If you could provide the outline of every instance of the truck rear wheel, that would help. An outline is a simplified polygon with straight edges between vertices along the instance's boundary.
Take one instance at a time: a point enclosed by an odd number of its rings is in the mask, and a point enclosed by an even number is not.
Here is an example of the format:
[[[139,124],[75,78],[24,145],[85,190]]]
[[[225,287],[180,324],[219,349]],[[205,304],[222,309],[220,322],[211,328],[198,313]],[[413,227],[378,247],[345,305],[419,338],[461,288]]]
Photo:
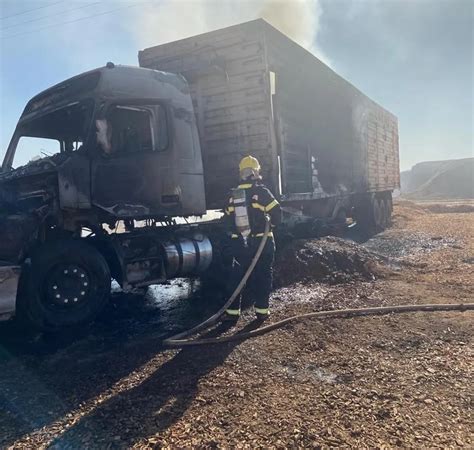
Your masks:
[[[17,302],[17,315],[21,321],[43,331],[54,331],[83,324],[92,321],[104,306],[110,294],[111,278],[108,264],[102,255],[94,248],[83,242],[71,240],[66,240],[45,244],[36,250],[30,259],[31,263],[25,265],[20,280]]]
[[[381,194],[373,196],[367,196],[359,201],[355,209],[355,218],[361,232],[365,233],[368,237],[384,230],[390,224],[391,208],[390,198]]]
[[[391,195],[390,193],[384,200],[385,204],[386,218],[385,223],[386,227],[390,227],[392,223],[392,215],[393,207]]]
[[[359,199],[356,205],[354,212],[354,217],[357,223],[358,229],[362,236],[369,237],[376,233],[375,227],[376,219],[375,215],[374,202],[375,201],[368,196],[366,196]]]
[[[373,206],[375,225],[375,230],[377,233],[383,230],[384,210],[383,205],[384,207],[383,202],[382,200],[376,197],[373,200]]]
[[[379,232],[383,231],[386,227],[387,215],[387,209],[386,204],[383,198],[377,198],[373,201],[376,203],[376,228],[378,232]]]

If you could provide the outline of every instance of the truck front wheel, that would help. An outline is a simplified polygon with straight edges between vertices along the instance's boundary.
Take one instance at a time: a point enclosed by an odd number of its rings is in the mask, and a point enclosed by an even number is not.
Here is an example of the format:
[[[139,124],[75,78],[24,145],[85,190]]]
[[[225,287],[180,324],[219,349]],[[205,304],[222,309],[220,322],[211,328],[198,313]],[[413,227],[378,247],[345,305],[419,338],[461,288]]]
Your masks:
[[[94,248],[87,244],[80,241],[66,240],[43,244],[34,252],[22,271],[17,298],[17,315],[20,320],[42,331],[54,331],[83,324],[93,320],[106,303],[110,293],[111,279],[109,267],[103,256]]]

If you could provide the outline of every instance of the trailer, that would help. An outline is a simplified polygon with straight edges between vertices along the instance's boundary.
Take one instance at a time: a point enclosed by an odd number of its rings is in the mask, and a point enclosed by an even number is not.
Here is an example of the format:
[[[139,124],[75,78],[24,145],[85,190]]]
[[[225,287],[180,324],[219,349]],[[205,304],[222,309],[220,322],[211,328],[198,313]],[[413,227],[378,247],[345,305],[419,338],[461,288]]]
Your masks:
[[[254,154],[262,163],[265,179],[289,211],[308,217],[324,219],[349,217],[353,212],[366,228],[383,229],[388,223],[392,207],[391,192],[400,186],[398,139],[398,126],[396,117],[363,94],[313,55],[263,20],[253,21],[139,51],[139,66],[181,74],[186,78],[190,86],[199,132],[205,177],[207,208],[220,208],[225,200],[226,191],[238,182],[238,161],[247,154]]]
[[[188,223],[186,218],[206,215],[225,206],[229,189],[238,184],[238,161],[250,153],[260,160],[265,180],[283,205],[284,221],[275,234],[316,235],[342,224],[350,217],[372,232],[383,229],[390,221],[392,189],[399,187],[397,118],[377,105],[314,57],[261,19],[145,50],[139,53],[140,68],[110,64],[63,81],[32,98],[24,108],[3,160],[0,183],[0,319],[15,315],[30,326],[46,331],[78,326],[94,319],[109,297],[111,277],[126,290],[142,288],[178,277],[205,277],[224,268],[219,253],[228,238],[223,222],[218,219]],[[33,148],[38,156],[24,161]]]

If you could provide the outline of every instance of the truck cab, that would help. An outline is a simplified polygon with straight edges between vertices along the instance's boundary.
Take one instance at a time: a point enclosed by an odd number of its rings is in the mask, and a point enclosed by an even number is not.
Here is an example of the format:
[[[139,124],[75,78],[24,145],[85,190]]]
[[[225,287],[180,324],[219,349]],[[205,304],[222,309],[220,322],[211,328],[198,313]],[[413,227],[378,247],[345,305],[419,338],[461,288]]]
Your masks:
[[[119,66],[109,63],[104,67],[87,72],[60,83],[34,97],[25,107],[5,155],[0,176],[0,317],[14,310],[40,329],[69,326],[90,320],[99,310],[110,292],[110,278],[114,278],[125,287],[146,285],[180,275],[197,273],[209,265],[212,253],[207,237],[187,233],[174,223],[174,218],[203,215],[206,211],[203,168],[198,133],[188,84],[182,76],[138,67]],[[116,234],[118,223],[127,225],[127,232]],[[136,223],[151,225],[134,232]]]
[[[29,101],[20,119],[4,159],[0,180],[2,204],[13,214],[33,214],[37,220],[74,232],[86,225],[91,227],[121,219],[161,219],[178,216],[202,215],[206,209],[200,146],[189,89],[186,81],[181,76],[142,68],[117,66],[110,63],[105,67],[82,74],[46,90]],[[14,241],[9,240],[7,252],[0,248],[0,259],[15,259]]]

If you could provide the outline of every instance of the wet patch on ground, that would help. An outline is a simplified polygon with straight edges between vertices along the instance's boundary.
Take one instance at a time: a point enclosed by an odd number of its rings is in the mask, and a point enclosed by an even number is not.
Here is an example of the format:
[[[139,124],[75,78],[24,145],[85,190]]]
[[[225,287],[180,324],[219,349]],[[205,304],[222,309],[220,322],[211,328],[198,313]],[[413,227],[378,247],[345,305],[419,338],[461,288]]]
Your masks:
[[[278,371],[292,380],[299,382],[311,382],[327,384],[334,384],[346,381],[344,377],[339,377],[339,375],[314,364],[310,364],[302,367],[292,361],[288,361],[287,363],[279,366]]]
[[[125,345],[129,342],[146,337],[155,339],[158,348],[163,339],[193,326],[213,314],[221,306],[223,299],[219,293],[202,289],[198,280],[176,279],[166,284],[150,286],[144,294],[125,293],[117,286],[113,286],[111,298],[105,308],[93,323],[86,326],[56,333],[40,333],[24,330],[14,321],[0,323],[0,340],[5,353],[0,355],[0,362],[8,360],[10,352],[16,355],[54,355],[60,359],[64,350],[70,355],[77,354],[79,358],[89,358],[100,357],[101,353]]]
[[[375,256],[380,255],[395,262],[400,260],[407,259],[449,247],[454,248],[460,248],[460,244],[456,239],[442,236],[433,236],[419,232],[408,232],[402,233],[396,230],[389,230],[376,236],[364,243],[363,247]]]

